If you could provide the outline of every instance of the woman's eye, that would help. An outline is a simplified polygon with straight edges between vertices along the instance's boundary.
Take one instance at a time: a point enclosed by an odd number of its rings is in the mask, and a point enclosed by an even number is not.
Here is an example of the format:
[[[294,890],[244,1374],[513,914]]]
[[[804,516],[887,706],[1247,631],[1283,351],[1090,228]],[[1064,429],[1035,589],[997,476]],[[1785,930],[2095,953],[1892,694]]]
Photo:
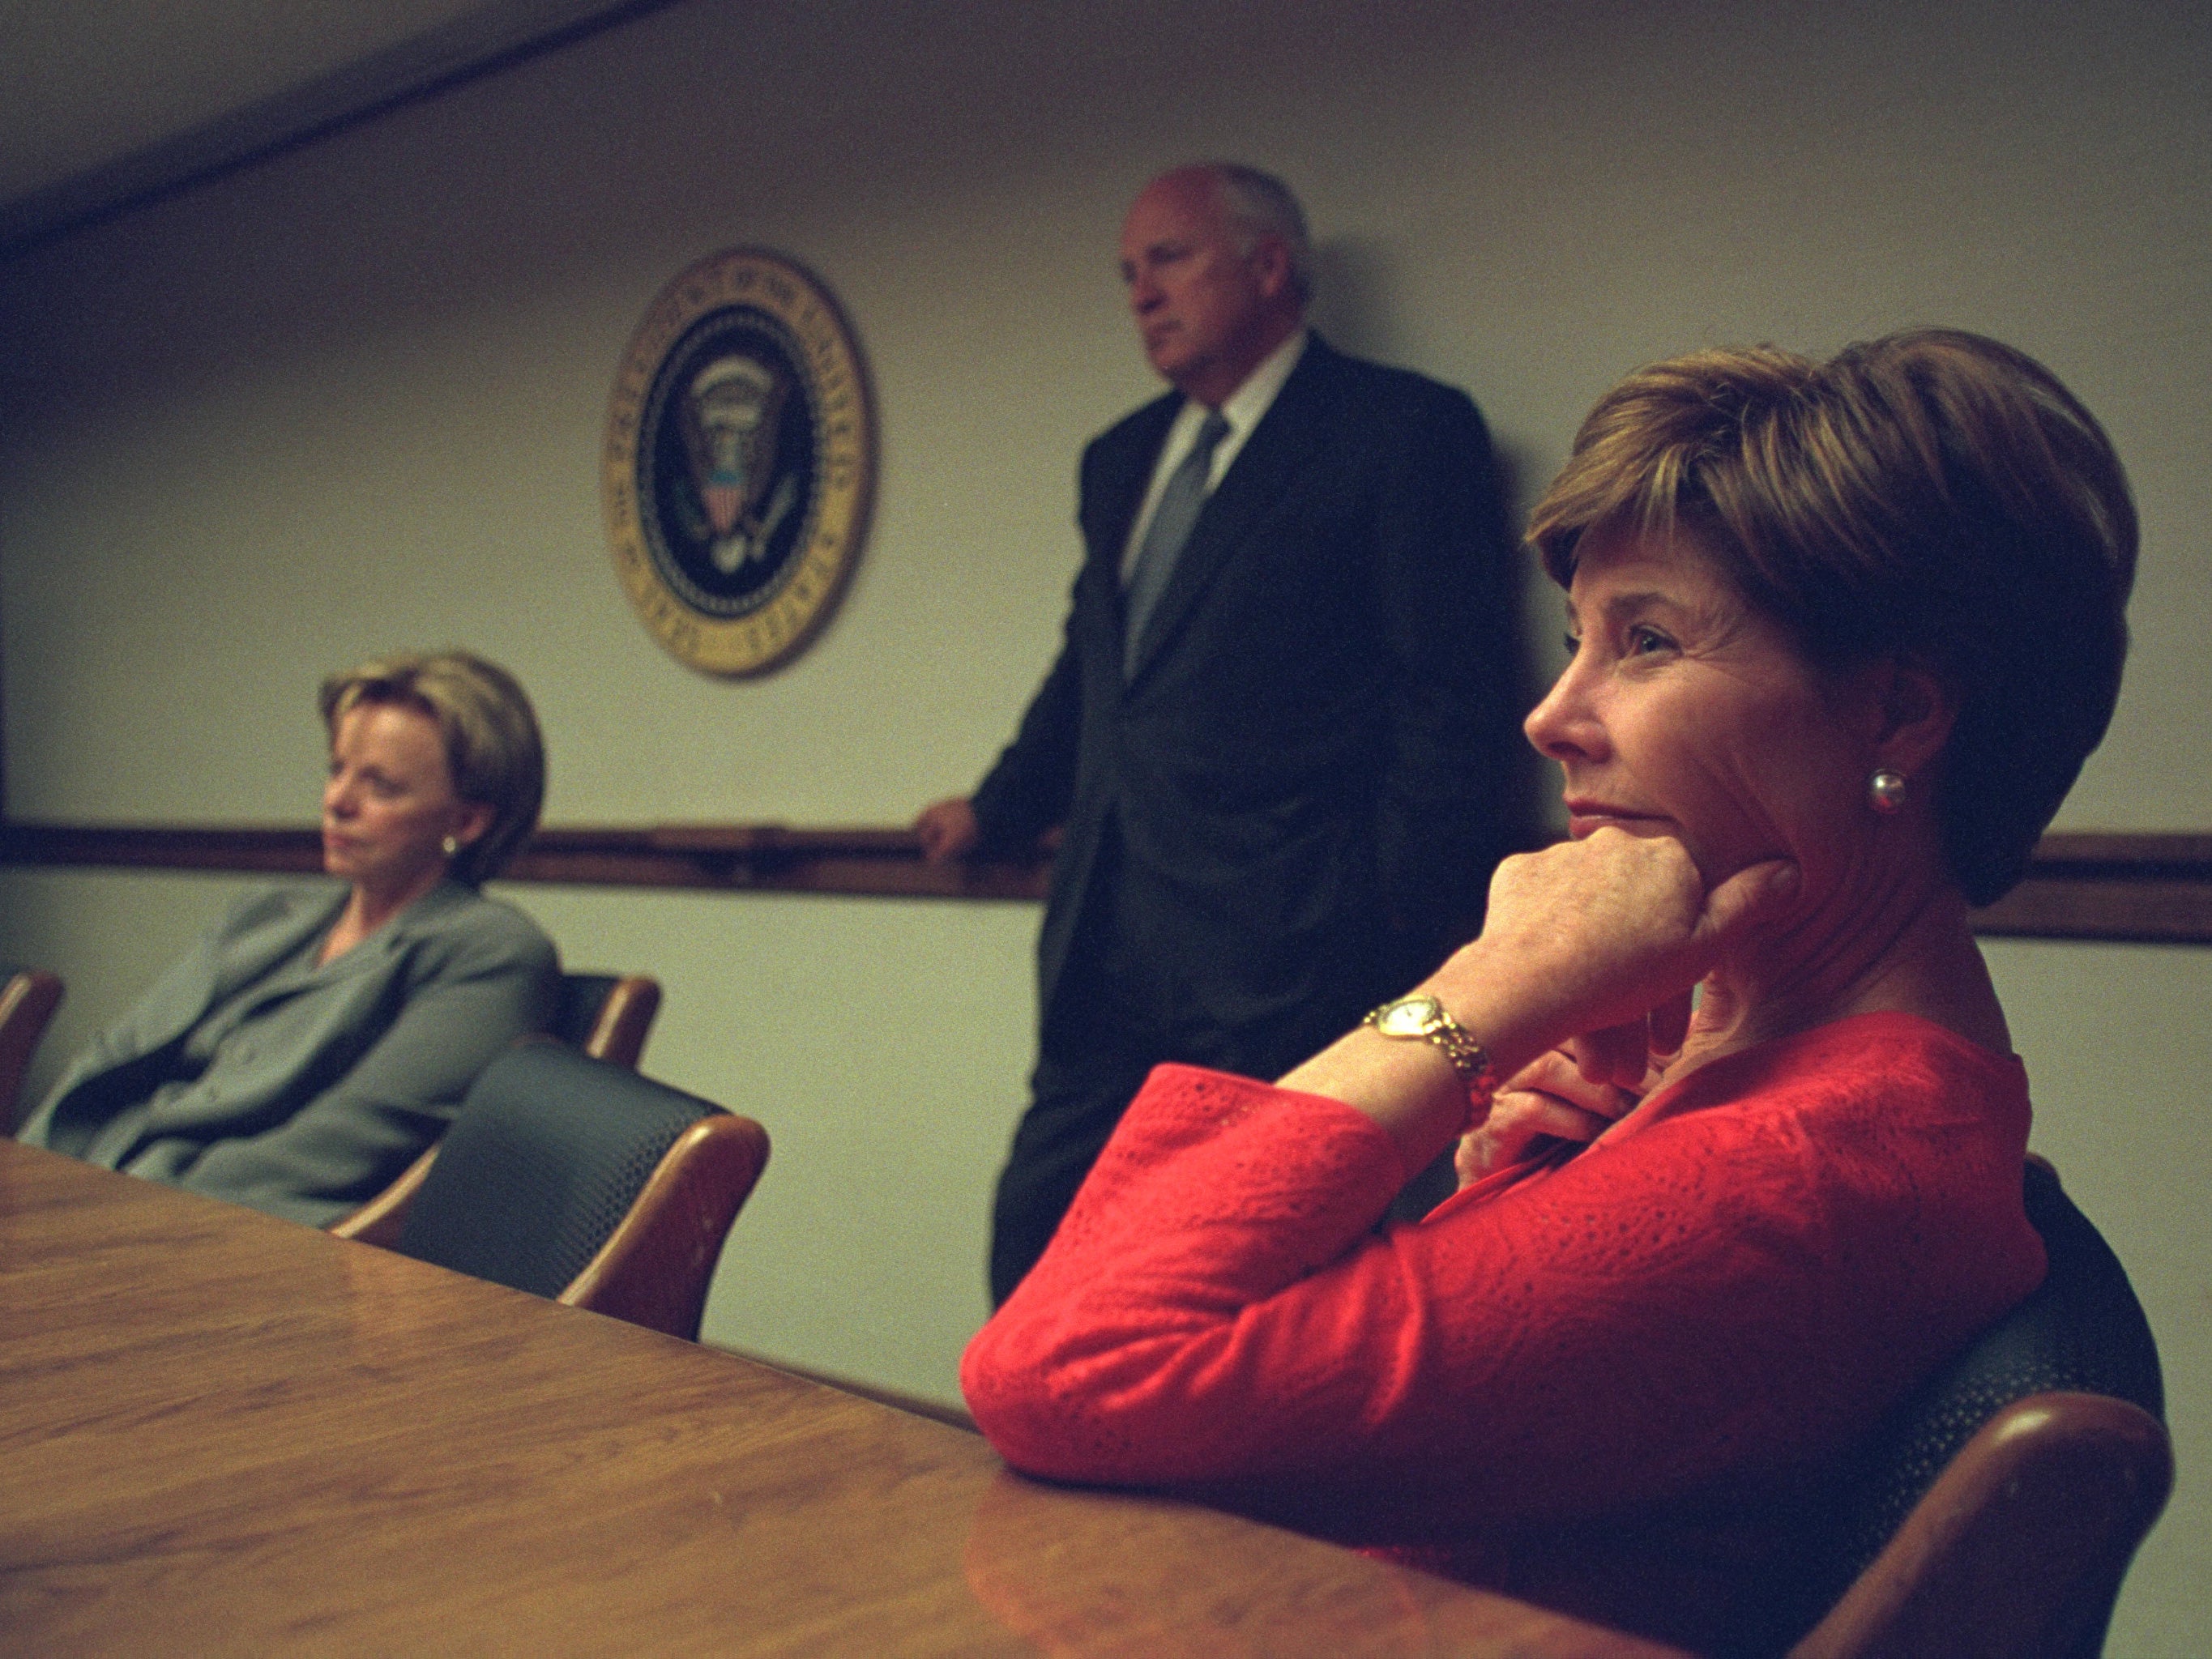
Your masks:
[[[1629,655],[1645,654],[1670,648],[1672,642],[1662,634],[1653,629],[1639,626],[1631,629],[1627,636]]]
[[[1571,659],[1577,654],[1582,643],[1580,636],[1570,632],[1562,636],[1565,653]]]

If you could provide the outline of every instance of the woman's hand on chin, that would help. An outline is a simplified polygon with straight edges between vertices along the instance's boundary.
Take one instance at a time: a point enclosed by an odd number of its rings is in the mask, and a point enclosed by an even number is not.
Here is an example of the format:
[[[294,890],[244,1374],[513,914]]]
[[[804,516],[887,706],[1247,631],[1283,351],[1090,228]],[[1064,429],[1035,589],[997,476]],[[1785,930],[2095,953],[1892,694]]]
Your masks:
[[[1547,1050],[1576,1038],[1575,1058],[1584,1079],[1627,1088],[1640,1086],[1651,1054],[1679,1048],[1688,1019],[1691,990],[1737,942],[1777,915],[1797,888],[1796,865],[1779,858],[1747,866],[1709,890],[1686,848],[1672,837],[1633,836],[1607,825],[1585,838],[1504,860],[1493,880],[1483,934],[1455,955],[1424,986],[1490,1048],[1499,1069],[1518,1069]]]
[[[1511,1078],[1549,1050],[1572,1041],[1578,1074],[1593,1084],[1640,1090],[1651,1055],[1680,1046],[1692,988],[1732,944],[1784,906],[1798,882],[1795,864],[1776,860],[1743,869],[1708,892],[1689,854],[1672,838],[1637,837],[1607,826],[1583,840],[1505,860],[1493,880],[1485,932],[1420,986],[1486,1048],[1495,1075]],[[1448,1060],[1430,1044],[1386,1036],[1364,1025],[1280,1079],[1283,1086],[1336,1098],[1370,1116],[1395,1140],[1408,1172],[1417,1170],[1470,1127],[1469,1096]]]

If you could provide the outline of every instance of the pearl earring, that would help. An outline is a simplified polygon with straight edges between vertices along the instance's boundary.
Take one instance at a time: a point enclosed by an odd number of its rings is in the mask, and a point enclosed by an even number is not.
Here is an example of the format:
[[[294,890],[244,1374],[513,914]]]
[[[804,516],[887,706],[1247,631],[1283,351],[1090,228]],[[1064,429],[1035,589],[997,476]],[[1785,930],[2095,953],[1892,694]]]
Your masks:
[[[456,856],[460,849],[460,846],[455,835],[448,834],[442,839],[441,847],[445,856],[449,860]]]
[[[1869,804],[1874,811],[1882,815],[1893,815],[1900,810],[1906,793],[1907,781],[1904,775],[1890,769],[1883,768],[1875,770],[1869,778],[1868,790]]]

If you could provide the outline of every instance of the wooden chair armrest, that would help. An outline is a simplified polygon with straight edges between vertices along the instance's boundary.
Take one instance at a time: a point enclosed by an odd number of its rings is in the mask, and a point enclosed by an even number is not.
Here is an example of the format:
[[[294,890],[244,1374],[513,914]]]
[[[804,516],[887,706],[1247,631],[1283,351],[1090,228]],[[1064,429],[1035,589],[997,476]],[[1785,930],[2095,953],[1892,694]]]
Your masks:
[[[604,1003],[581,1050],[587,1055],[635,1070],[661,1000],[661,988],[656,979],[644,975],[629,975],[617,980]]]
[[[409,1206],[435,1159],[438,1148],[434,1145],[423,1152],[391,1186],[358,1209],[325,1229],[334,1236],[390,1249],[395,1248],[404,1225]]]
[[[1957,1455],[1911,1511],[1895,1536],[1823,1620],[1791,1651],[1790,1659],[1850,1659],[1970,1653],[2058,1656],[2072,1653],[2087,1620],[2108,1603],[2136,1547],[2165,1504],[2172,1480],[2172,1443],[2158,1419],[2130,1403],[2103,1395],[2053,1392],[2022,1397],[1993,1416]]]
[[[64,996],[64,982],[57,975],[40,970],[24,970],[12,975],[0,988],[0,1127],[11,1134],[22,1121],[18,1097],[25,1075],[46,1029]]]
[[[689,1340],[696,1340],[709,1282],[728,1231],[769,1160],[768,1134],[759,1124],[742,1116],[718,1112],[690,1126],[670,1147],[622,1223],[559,1298],[565,1304],[586,1308]]]

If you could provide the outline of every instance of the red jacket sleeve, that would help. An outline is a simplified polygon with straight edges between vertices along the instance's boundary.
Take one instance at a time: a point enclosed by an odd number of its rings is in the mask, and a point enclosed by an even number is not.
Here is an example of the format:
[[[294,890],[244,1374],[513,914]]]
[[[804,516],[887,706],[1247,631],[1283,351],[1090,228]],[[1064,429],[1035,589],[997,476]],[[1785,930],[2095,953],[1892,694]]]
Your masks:
[[[1135,1102],[1041,1264],[969,1347],[962,1381],[979,1425],[1016,1468],[1055,1479],[1236,1493],[1301,1493],[1337,1535],[1371,1534],[1425,1515],[1455,1527],[1516,1516],[1570,1514],[1682,1490],[1718,1471],[1767,1465],[1838,1444],[2040,1278],[2041,1250],[2020,1208],[2027,1108],[2017,1069],[1919,1021],[1905,1021],[1922,1042],[1902,1049],[1891,1031],[1799,1039],[1716,1063],[1653,1099],[1600,1145],[1553,1168],[1516,1170],[1449,1200],[1419,1226],[1372,1230],[1403,1176],[1392,1144],[1366,1117],[1340,1103],[1187,1067],[1160,1067]]]

